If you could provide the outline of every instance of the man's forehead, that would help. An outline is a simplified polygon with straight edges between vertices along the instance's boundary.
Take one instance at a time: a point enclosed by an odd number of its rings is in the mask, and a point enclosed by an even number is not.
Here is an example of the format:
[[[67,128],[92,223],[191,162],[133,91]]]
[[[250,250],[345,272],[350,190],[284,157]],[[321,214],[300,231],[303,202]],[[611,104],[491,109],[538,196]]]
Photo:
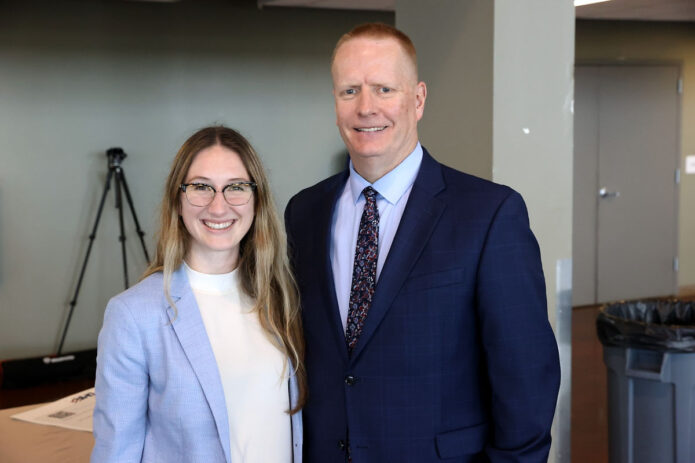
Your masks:
[[[336,51],[336,59],[346,51],[370,51],[376,49],[381,49],[398,48],[402,54],[406,53],[401,44],[395,39],[391,37],[355,37],[349,39],[342,43]]]
[[[396,52],[393,56],[397,57],[397,66],[403,66],[413,73],[416,79],[417,73],[413,61],[399,42],[395,39],[391,37],[356,37],[348,40],[341,44],[335,54],[331,69],[334,79],[337,67],[342,67],[341,71],[349,73],[353,68],[342,66],[346,60],[350,61],[361,60],[377,60],[391,53]],[[379,64],[385,64],[387,61],[383,61]]]

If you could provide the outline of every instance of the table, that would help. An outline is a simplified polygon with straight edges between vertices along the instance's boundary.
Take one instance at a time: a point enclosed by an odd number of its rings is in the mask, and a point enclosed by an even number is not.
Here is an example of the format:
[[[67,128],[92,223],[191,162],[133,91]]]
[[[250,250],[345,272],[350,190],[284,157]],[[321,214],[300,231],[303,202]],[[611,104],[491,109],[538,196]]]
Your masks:
[[[75,463],[88,462],[94,442],[93,435],[88,432],[71,430],[52,426],[40,425],[16,420],[9,418],[14,414],[29,410],[42,404],[24,406],[0,410],[0,463]]]

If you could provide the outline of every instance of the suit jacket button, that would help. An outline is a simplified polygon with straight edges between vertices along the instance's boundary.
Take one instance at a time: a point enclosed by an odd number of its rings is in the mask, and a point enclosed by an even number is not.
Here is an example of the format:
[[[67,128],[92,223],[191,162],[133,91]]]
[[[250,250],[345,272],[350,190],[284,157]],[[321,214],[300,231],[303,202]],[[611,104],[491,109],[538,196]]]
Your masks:
[[[344,381],[348,386],[352,386],[353,385],[357,382],[357,378],[351,375],[347,375],[349,376],[346,376]]]
[[[341,440],[339,440],[338,443],[338,448],[341,450],[345,450],[346,446],[345,441]]]

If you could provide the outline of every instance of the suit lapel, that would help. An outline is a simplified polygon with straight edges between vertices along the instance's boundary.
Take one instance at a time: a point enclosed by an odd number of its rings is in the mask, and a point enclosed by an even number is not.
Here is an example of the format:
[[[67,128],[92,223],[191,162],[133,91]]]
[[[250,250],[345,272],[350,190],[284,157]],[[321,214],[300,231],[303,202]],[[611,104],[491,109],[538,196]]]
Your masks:
[[[316,236],[314,255],[318,257],[317,261],[322,263],[322,271],[316,277],[320,279],[319,287],[321,288],[323,301],[322,308],[329,311],[327,315],[332,322],[333,328],[333,337],[337,345],[338,350],[346,362],[348,358],[344,332],[335,290],[335,285],[331,262],[330,249],[332,238],[332,232],[331,228],[334,211],[339,197],[348,178],[348,170],[336,176],[336,180],[329,185],[318,206],[316,219],[319,232]]]
[[[360,337],[351,356],[352,360],[356,359],[375,331],[385,315],[428,241],[445,207],[445,203],[435,197],[445,186],[440,166],[423,147],[423,159],[391,247],[379,277],[373,300]]]
[[[231,461],[229,435],[229,428],[225,398],[217,364],[193,293],[191,289],[183,266],[174,272],[172,278],[171,291],[177,310],[175,318],[171,306],[167,311],[170,319],[173,319],[172,326],[182,348],[201,386],[215,421],[219,437],[228,463]]]

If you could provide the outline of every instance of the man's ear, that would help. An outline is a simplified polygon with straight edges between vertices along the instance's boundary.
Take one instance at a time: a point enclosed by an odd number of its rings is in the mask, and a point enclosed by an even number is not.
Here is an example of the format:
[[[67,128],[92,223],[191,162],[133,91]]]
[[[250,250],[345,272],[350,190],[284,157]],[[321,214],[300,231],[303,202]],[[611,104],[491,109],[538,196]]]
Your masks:
[[[424,113],[425,102],[427,94],[427,89],[425,83],[421,81],[417,84],[415,93],[416,103],[416,109],[417,119],[420,120]]]

